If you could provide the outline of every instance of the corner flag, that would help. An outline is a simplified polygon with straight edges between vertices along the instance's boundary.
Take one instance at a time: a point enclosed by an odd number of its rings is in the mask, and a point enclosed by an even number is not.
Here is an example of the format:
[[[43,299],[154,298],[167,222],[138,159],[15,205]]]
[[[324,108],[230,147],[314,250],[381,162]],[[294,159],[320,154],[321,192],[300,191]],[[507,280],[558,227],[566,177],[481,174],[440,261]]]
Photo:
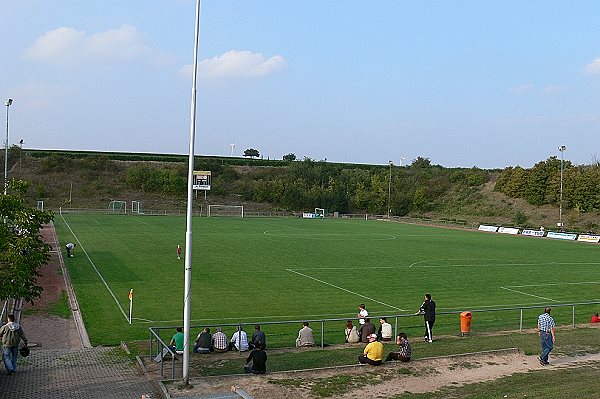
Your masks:
[[[132,312],[133,294],[133,289],[130,289],[129,296],[130,303],[129,312],[129,324],[132,324]]]

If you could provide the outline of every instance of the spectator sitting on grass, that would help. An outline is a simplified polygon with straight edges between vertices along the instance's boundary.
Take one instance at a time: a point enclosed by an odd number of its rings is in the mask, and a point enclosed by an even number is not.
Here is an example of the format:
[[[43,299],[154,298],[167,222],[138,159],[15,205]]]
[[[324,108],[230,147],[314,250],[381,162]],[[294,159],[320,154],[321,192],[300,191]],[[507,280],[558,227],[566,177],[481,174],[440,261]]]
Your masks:
[[[346,324],[345,335],[345,342],[348,343],[356,343],[360,342],[360,338],[357,331],[356,326],[353,326],[353,324],[351,320],[347,320]]]
[[[247,335],[240,324],[239,330],[233,333],[228,349],[231,350],[234,348],[239,351],[247,351],[249,347],[248,348],[248,344]]]
[[[412,353],[412,349],[410,344],[405,333],[402,332],[397,335],[396,342],[399,346],[398,352],[390,352],[387,357],[385,361],[398,360],[403,362],[407,362],[410,360]]]
[[[590,323],[600,323],[600,318],[599,313],[595,313],[592,317]]]
[[[217,327],[215,332],[212,337],[211,343],[213,348],[215,352],[226,352],[228,349],[228,343],[226,334],[223,333],[221,327]]]
[[[365,348],[363,354],[358,357],[359,363],[363,364],[378,365],[382,364],[383,352],[383,344],[377,341],[377,335],[373,333],[368,336],[369,344]]]
[[[314,346],[315,344],[313,334],[313,330],[309,326],[309,322],[303,322],[303,327],[299,331],[298,337],[296,340],[296,347]]]
[[[259,342],[261,345],[261,349],[266,349],[266,338],[265,333],[261,330],[260,325],[255,325],[255,330],[253,333],[251,338],[250,349],[254,349],[254,348]]]
[[[193,350],[194,353],[209,353],[212,349],[212,337],[210,333],[210,329],[208,327],[203,329],[203,331],[197,336]]]
[[[364,343],[368,343],[369,342],[369,338],[368,337],[376,332],[376,326],[371,323],[369,318],[365,318],[365,320],[364,324],[360,325],[358,332],[362,342]]]
[[[379,319],[380,323],[380,326],[377,334],[378,336],[378,340],[386,341],[391,341],[392,335],[392,326],[387,322],[387,318],[383,317]]]
[[[261,374],[265,374],[266,370],[267,353],[262,347],[261,342],[256,343],[254,348],[249,355],[246,361],[244,368],[245,373]]]

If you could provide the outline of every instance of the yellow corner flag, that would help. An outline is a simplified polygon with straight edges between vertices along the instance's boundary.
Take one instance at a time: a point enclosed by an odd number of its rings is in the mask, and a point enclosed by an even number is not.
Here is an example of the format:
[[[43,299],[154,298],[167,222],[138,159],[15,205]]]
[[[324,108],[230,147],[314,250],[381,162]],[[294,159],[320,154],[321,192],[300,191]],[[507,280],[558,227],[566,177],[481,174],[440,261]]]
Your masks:
[[[132,302],[133,296],[133,289],[130,289],[129,296],[130,303],[129,310],[129,324],[132,324],[132,306],[133,300]]]

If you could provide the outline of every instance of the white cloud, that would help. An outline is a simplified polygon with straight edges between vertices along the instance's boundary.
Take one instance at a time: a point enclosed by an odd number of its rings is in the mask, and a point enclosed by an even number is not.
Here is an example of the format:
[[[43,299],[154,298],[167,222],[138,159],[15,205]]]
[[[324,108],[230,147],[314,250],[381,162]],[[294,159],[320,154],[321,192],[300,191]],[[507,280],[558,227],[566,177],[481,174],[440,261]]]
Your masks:
[[[277,55],[267,58],[263,54],[244,51],[231,50],[221,55],[201,61],[198,65],[198,78],[206,80],[238,78],[256,78],[265,76],[276,72],[286,67],[287,62],[283,56]],[[192,74],[193,65],[186,65],[179,70],[180,77],[189,78]]]
[[[558,94],[564,92],[568,89],[567,86],[555,85],[549,85],[541,89],[540,93],[543,95],[549,95]]]
[[[47,32],[35,41],[33,45],[25,51],[25,55],[31,59],[47,61],[60,64],[79,64],[87,62],[97,62],[121,60],[129,60],[143,57],[158,61],[168,56],[152,48],[144,43],[144,39],[134,26],[124,25],[119,28],[96,33],[90,36],[83,31],[78,31],[70,27],[63,27]]]
[[[508,90],[511,94],[520,95],[524,95],[531,94],[534,90],[534,85],[530,83],[526,83],[528,84],[524,84],[517,86],[512,87]]]
[[[541,95],[545,96],[557,94],[561,93],[567,90],[567,86],[555,85],[548,85],[542,88],[536,88],[532,83],[524,84],[512,87],[508,90],[510,94],[522,96],[529,95]]]
[[[596,58],[590,63],[585,66],[584,69],[585,72],[591,74],[600,74],[600,57],[599,57],[597,58]]]

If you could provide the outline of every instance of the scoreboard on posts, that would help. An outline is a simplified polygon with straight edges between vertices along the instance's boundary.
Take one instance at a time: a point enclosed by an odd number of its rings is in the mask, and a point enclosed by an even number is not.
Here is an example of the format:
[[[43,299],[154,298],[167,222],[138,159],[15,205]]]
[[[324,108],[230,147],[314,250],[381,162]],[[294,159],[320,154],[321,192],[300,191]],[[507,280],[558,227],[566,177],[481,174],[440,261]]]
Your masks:
[[[194,179],[193,184],[193,190],[211,190],[211,171],[194,171],[193,174]]]

